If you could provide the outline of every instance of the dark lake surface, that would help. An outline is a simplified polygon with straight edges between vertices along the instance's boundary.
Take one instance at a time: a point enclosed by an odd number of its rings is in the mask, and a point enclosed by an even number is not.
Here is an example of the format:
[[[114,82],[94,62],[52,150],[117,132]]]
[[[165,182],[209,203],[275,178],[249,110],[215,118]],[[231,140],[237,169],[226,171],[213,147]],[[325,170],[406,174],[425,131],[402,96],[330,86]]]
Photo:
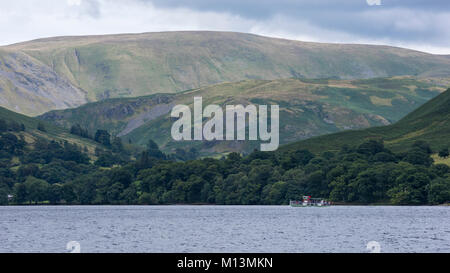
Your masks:
[[[0,207],[0,252],[52,252],[65,253],[67,242],[74,241],[78,242],[82,253],[93,252],[130,252],[134,253],[149,252],[255,252],[259,253],[270,252],[368,252],[367,244],[373,240],[379,244],[381,252],[450,252],[450,207],[400,207],[378,206],[336,206],[324,208],[293,208],[285,206],[54,206],[37,206],[33,207]]]

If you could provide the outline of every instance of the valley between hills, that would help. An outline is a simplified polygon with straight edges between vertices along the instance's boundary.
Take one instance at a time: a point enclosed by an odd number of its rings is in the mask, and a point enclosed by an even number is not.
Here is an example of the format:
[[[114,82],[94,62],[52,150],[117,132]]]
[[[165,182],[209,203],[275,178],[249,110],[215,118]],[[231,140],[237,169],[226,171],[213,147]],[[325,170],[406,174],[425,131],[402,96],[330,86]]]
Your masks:
[[[236,204],[283,204],[307,194],[325,197],[336,202],[366,204],[383,203],[403,205],[440,204],[450,201],[449,160],[450,58],[401,48],[374,45],[328,44],[284,40],[242,33],[220,32],[163,32],[155,33],[49,38],[0,47],[0,204],[177,204],[181,203]],[[192,105],[195,96],[202,96],[204,105],[275,104],[280,105],[280,149],[275,152],[258,152],[259,141],[173,141],[170,131],[173,120],[169,117],[172,107],[178,104]]]

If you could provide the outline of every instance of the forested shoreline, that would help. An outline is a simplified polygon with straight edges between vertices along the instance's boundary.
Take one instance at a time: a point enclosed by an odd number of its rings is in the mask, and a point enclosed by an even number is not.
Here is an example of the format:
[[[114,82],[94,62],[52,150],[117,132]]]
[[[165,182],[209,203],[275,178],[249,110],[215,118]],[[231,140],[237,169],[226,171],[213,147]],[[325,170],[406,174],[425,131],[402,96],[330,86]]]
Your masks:
[[[181,204],[252,205],[279,205],[288,204],[289,200],[299,200],[304,195],[325,198],[338,203],[347,204],[437,205],[450,202],[450,167],[444,164],[434,164],[431,155],[437,152],[442,159],[448,157],[448,149],[433,152],[427,142],[421,141],[414,143],[407,152],[395,153],[386,148],[380,140],[369,140],[356,147],[338,147],[335,152],[326,151],[319,155],[303,150],[292,150],[288,152],[255,152],[244,156],[237,153],[231,153],[219,159],[207,158],[183,161],[173,154],[163,154],[154,142],[150,140],[146,150],[133,156],[124,149],[120,139],[104,140],[110,136],[105,132],[99,132],[95,138],[110,149],[96,151],[97,159],[93,162],[86,153],[86,148],[69,143],[41,139],[29,144],[23,138],[24,125],[0,120],[0,205],[28,205],[32,204],[67,205],[136,205]]]

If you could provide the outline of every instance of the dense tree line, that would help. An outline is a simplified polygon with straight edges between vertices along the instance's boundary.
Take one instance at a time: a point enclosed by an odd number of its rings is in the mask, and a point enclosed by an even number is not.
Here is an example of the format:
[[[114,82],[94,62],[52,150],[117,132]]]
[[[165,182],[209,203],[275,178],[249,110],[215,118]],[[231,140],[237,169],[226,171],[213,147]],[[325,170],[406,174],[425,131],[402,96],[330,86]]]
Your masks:
[[[87,129],[81,127],[80,124],[76,124],[72,126],[71,125],[70,133],[76,135],[77,135],[84,138],[91,138]]]
[[[161,152],[157,144],[150,140],[144,152],[134,157],[124,146],[119,138],[112,137],[106,130],[97,130],[94,140],[104,145],[95,151],[96,159],[92,161],[86,153],[86,149],[74,144],[38,139],[31,144],[26,142],[20,132],[25,129],[22,124],[10,123],[0,120],[0,204],[32,204],[39,203],[62,204],[165,204],[188,203],[231,204],[254,205],[259,204],[287,204],[289,200],[300,199],[305,195],[327,198],[335,202],[368,204],[373,203],[386,203],[404,205],[437,204],[450,202],[450,168],[446,165],[433,163],[432,151],[428,143],[421,141],[414,143],[406,153],[394,153],[386,148],[381,141],[370,140],[356,147],[343,146],[339,152],[325,152],[318,156],[306,150],[295,150],[288,152],[265,152],[255,151],[246,157],[234,152],[220,159],[192,159],[199,155],[195,149],[187,151],[178,148],[173,154],[167,155]],[[72,128],[74,134],[89,136],[80,128]],[[442,157],[449,157],[447,148],[436,152]]]
[[[97,159],[94,164],[99,167],[110,167],[116,165],[121,165],[127,163],[130,159],[130,152],[125,149],[121,139],[117,137],[112,137],[110,133],[106,130],[100,129],[96,131],[93,138],[87,129],[83,128],[78,124],[74,124],[76,125],[71,126],[70,133],[84,138],[90,139],[104,146],[106,149],[97,148],[95,152]]]
[[[24,131],[25,129],[25,125],[21,123],[19,123],[15,121],[7,121],[3,119],[0,119],[0,133],[9,132],[15,132]]]

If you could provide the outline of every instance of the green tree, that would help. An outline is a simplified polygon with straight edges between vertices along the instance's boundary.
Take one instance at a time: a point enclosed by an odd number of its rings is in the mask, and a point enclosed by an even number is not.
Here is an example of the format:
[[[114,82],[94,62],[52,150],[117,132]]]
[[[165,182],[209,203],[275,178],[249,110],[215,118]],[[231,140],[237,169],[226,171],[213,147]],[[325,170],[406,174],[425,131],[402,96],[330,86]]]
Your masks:
[[[158,146],[154,141],[150,139],[147,144],[147,148],[148,156],[153,157],[159,159],[165,159],[165,155],[161,152]]]
[[[1,189],[0,187],[0,205],[6,205],[10,202],[8,200],[8,196],[9,192],[8,189],[2,187]]]
[[[296,151],[289,153],[289,155],[282,160],[282,165],[285,170],[293,168],[297,166],[304,166],[308,164],[310,160],[314,158],[313,154],[307,150],[296,150]]]
[[[287,184],[286,197],[289,200],[299,200],[301,199],[303,195],[305,195],[308,190],[307,187],[307,181],[305,173],[303,169],[299,168],[295,168],[293,169],[288,170],[283,174],[282,179],[284,182],[285,180]]]
[[[7,131],[8,127],[6,121],[2,119],[0,119],[0,133],[5,132]]]
[[[360,145],[357,150],[357,152],[362,154],[369,155],[374,155],[376,154],[384,151],[384,145],[382,141],[372,140],[368,140]]]
[[[439,157],[444,158],[445,158],[449,157],[450,153],[449,155],[449,151],[448,147],[446,148],[444,148],[439,151]]]
[[[110,204],[116,204],[120,203],[121,199],[120,200],[121,195],[124,190],[124,187],[122,183],[116,182],[108,188],[106,195],[107,201]]]
[[[37,126],[37,128],[38,130],[43,132],[47,132],[45,125],[43,123],[39,122]]]
[[[26,186],[23,184],[25,183],[16,183],[13,190],[14,192],[14,199],[17,203],[21,204],[27,201],[27,193]]]
[[[132,204],[136,204],[138,200],[137,199],[138,197],[136,187],[137,186],[131,185],[123,191],[121,195],[121,199],[124,200],[125,203],[130,205]]]
[[[40,170],[37,164],[24,164],[20,166],[17,172],[18,177],[24,179],[29,176],[39,177]]]
[[[373,203],[381,201],[384,199],[389,185],[393,183],[392,178],[393,175],[390,168],[390,165],[386,164],[381,165],[377,165],[367,170],[360,172],[355,179],[352,180],[349,184],[349,190],[353,191],[354,197],[354,201],[365,203]]]
[[[406,162],[417,165],[423,165],[429,167],[434,161],[430,156],[430,154],[423,151],[425,150],[416,148],[416,149],[409,150],[403,159]]]
[[[74,191],[74,187],[73,183],[64,183],[62,187],[62,199],[66,202],[70,204],[74,203],[77,199],[77,197]]]
[[[395,162],[397,160],[395,156],[393,154],[385,152],[379,152],[373,156],[372,160],[376,162]]]
[[[196,175],[193,175],[189,177],[189,178],[186,182],[185,189],[187,192],[187,202],[190,203],[197,203],[202,202],[201,193],[202,189],[205,182],[202,178]]]
[[[265,195],[265,203],[268,204],[275,204],[280,205],[286,203],[287,182],[280,181],[271,185],[267,185],[264,189],[263,191]]]
[[[310,195],[319,197],[323,197],[328,195],[328,187],[327,180],[325,179],[323,171],[315,171],[308,176],[306,181],[307,185],[307,194]]]
[[[110,146],[111,144],[110,139],[111,141],[111,136],[108,131],[104,130],[97,130],[94,139],[95,141],[105,146]]]
[[[123,168],[116,168],[111,171],[111,183],[119,183],[123,185],[124,187],[128,187],[131,184],[133,177],[131,172]]]
[[[138,200],[139,204],[144,205],[154,205],[158,203],[157,200],[153,194],[145,192],[140,195]]]
[[[61,184],[56,183],[49,186],[48,191],[48,200],[49,200],[51,204],[56,204],[60,202],[62,198],[63,194],[63,188]]]
[[[433,164],[431,168],[431,172],[437,175],[437,176],[444,177],[448,174],[450,173],[450,166],[449,166],[445,164]]]
[[[76,123],[78,124],[73,125],[70,130],[71,134],[77,135],[85,138],[89,138],[89,134],[87,129],[83,129],[80,124]]]
[[[349,188],[343,176],[339,176],[332,181],[329,186],[331,190],[330,194],[329,198],[330,196],[331,201],[342,202],[347,202],[348,200],[348,190]]]
[[[48,200],[48,196],[49,184],[44,180],[36,178],[32,176],[29,176],[24,183],[27,195],[27,201],[31,202],[35,202],[35,203],[43,201]]]
[[[443,178],[436,178],[430,183],[428,191],[428,199],[429,203],[433,204],[437,204],[450,203],[450,178],[445,179]]]
[[[427,203],[427,191],[426,189],[430,182],[429,176],[425,173],[418,171],[408,171],[398,177],[396,181],[397,186],[393,187],[388,191],[388,195],[391,199],[394,204],[403,205],[418,205]]]
[[[428,154],[432,154],[433,153],[431,148],[429,144],[429,143],[425,142],[427,141],[420,140],[413,143],[412,148],[415,148],[419,149]]]
[[[111,145],[112,151],[115,153],[119,153],[124,152],[124,147],[121,138],[117,137],[114,137]]]

